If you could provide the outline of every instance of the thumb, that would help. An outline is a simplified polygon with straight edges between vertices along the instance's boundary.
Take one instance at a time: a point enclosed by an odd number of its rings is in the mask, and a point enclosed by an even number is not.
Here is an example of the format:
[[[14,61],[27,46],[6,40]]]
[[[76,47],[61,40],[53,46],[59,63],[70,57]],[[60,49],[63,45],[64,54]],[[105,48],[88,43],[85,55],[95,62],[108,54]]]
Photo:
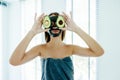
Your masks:
[[[66,27],[64,28],[58,28],[64,31],[68,29]]]
[[[36,21],[37,13],[35,11],[34,19],[34,23]]]
[[[41,29],[37,31],[39,32],[37,33],[46,32],[50,29]]]
[[[49,29],[44,29],[44,33],[45,32],[49,31]]]

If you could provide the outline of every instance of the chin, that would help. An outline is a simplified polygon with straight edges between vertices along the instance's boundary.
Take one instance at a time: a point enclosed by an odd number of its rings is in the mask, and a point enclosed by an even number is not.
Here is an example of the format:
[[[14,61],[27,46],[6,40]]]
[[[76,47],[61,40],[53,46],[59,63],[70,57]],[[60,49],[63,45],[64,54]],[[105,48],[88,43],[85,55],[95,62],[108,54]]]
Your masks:
[[[56,32],[54,32],[50,31],[50,35],[53,37],[59,37],[60,36],[62,31],[60,29],[58,33],[58,31]]]

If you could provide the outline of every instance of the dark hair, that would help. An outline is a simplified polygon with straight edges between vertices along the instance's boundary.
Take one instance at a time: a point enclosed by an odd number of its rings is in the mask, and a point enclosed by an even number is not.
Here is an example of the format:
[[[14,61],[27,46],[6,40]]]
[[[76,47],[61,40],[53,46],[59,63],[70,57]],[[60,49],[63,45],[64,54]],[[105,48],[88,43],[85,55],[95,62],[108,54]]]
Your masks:
[[[45,38],[46,42],[49,42],[50,40],[50,36],[48,32],[45,32]],[[51,13],[50,12],[49,16],[56,15],[54,16],[59,16],[59,13],[55,12]],[[62,31],[61,41],[62,40],[63,40],[65,36],[65,31]]]

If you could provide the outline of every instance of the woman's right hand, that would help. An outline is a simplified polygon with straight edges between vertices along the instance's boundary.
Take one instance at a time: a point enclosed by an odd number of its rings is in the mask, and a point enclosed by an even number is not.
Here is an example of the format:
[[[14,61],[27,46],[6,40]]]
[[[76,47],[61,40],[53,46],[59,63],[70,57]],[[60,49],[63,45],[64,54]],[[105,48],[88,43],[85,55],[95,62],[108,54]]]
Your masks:
[[[37,13],[36,15],[35,13],[34,22],[34,23],[32,27],[31,31],[35,33],[33,34],[38,34],[39,33],[48,31],[50,29],[43,29],[42,26],[42,22],[45,15],[44,14],[43,12],[36,20]]]

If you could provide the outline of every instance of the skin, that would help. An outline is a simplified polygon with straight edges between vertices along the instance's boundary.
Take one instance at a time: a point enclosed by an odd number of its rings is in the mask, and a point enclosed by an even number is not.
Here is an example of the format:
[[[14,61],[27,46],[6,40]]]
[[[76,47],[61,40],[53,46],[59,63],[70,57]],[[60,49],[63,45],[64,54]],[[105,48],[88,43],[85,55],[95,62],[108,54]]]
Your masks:
[[[35,17],[35,21],[31,29],[23,39],[18,45],[11,56],[10,61],[9,59],[10,63],[11,64],[15,66],[20,65],[29,61],[33,59],[38,56],[40,56],[42,58],[63,58],[73,55],[92,57],[96,57],[100,56],[104,54],[104,51],[102,47],[91,37],[86,33],[77,25],[75,23],[67,14],[63,12],[63,15],[62,15],[64,18],[66,23],[66,27],[64,28],[60,28],[63,30],[69,30],[76,33],[77,34],[83,39],[88,46],[89,47],[84,48],[80,46],[71,44],[67,44],[63,43],[63,41],[61,39],[61,35],[60,35],[57,37],[51,37],[51,38],[50,42],[49,42],[45,44],[40,44],[35,46],[28,51],[26,53],[26,50],[29,44],[33,37],[39,33],[40,33],[50,30],[48,29],[42,29],[42,21],[45,15],[46,14],[41,14],[36,20],[36,14]]]

